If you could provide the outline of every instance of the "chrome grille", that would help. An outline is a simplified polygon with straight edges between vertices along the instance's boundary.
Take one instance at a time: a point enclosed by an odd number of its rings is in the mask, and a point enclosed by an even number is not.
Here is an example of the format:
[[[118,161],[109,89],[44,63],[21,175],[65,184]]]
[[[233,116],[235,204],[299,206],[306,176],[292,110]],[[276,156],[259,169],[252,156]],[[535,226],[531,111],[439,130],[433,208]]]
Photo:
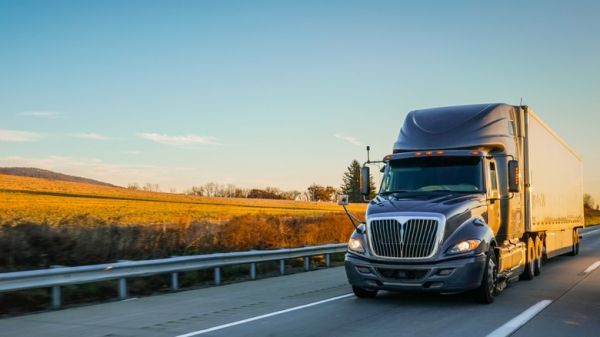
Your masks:
[[[403,258],[424,258],[433,254],[436,243],[438,228],[438,220],[432,219],[411,219],[401,223],[395,219],[377,219],[370,222],[371,245],[375,254],[382,257]]]

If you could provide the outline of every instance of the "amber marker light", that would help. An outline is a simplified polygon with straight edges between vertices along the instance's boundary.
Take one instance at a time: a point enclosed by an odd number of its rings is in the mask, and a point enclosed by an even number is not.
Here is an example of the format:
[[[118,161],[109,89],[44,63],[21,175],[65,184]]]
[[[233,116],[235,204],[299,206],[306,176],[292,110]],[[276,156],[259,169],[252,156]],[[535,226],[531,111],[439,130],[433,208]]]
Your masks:
[[[431,151],[427,151],[426,154],[427,155],[429,156],[433,154],[433,152]]]
[[[480,153],[481,152],[475,150],[470,153],[473,155],[479,155]]]
[[[415,155],[417,156],[421,156],[422,154],[422,152],[420,151],[418,152],[416,152]]]
[[[437,150],[439,151],[436,151],[436,154],[440,155],[444,153],[445,152],[441,150]]]

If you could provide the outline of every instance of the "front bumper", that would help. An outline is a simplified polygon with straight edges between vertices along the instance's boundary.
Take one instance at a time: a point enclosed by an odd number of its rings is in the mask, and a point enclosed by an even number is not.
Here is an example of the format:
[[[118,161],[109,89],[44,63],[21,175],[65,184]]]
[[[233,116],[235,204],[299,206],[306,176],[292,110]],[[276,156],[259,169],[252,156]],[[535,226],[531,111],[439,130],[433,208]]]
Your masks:
[[[421,264],[396,262],[383,262],[369,259],[363,256],[358,256],[352,253],[346,253],[345,268],[349,283],[353,286],[370,289],[375,289],[395,291],[404,291],[408,290],[419,291],[448,292],[460,292],[477,288],[481,284],[487,256],[483,253],[439,262]]]

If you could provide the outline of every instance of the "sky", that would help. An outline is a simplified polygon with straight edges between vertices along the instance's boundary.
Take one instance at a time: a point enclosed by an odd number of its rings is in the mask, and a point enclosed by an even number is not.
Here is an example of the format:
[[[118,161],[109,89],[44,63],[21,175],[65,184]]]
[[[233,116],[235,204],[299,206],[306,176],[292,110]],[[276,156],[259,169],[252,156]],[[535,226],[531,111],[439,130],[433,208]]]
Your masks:
[[[247,187],[276,187],[302,190],[312,183],[339,186],[346,167],[353,159],[366,160],[364,145],[370,145],[374,159],[389,154],[406,114],[413,109],[461,104],[495,102],[519,104],[521,98],[584,157],[584,189],[600,201],[600,160],[598,135],[600,123],[600,3],[596,1],[499,1],[50,1],[0,1],[0,166],[33,166],[97,179],[120,185],[151,182],[181,191],[210,181]]]

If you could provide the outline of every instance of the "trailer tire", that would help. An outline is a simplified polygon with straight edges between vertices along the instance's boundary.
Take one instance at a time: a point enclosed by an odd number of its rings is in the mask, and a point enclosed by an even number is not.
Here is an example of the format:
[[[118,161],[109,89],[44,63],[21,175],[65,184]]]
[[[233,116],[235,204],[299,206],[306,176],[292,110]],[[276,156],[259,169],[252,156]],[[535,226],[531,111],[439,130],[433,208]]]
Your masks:
[[[496,292],[497,272],[497,265],[495,253],[493,248],[491,248],[487,255],[486,264],[481,284],[478,288],[473,291],[473,295],[475,302],[483,304],[490,304],[494,302]]]
[[[353,286],[352,287],[353,292],[357,297],[362,298],[373,298],[377,295],[378,291],[377,289],[367,289],[359,287]]]
[[[537,276],[541,274],[542,269],[543,249],[543,241],[539,235],[535,237],[535,248],[536,258],[534,268],[534,275]]]
[[[526,260],[525,269],[521,275],[521,279],[526,280],[532,280],[535,275],[535,264],[536,256],[534,242],[531,237],[527,239],[526,252]]]

